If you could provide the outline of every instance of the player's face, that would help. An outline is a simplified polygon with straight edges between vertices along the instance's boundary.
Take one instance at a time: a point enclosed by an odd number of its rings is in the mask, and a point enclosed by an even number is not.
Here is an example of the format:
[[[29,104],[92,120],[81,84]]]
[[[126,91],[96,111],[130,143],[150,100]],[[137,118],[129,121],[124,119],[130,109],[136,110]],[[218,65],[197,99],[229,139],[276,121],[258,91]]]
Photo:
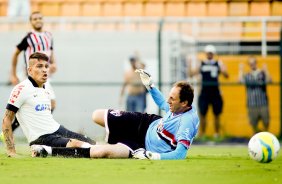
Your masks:
[[[34,59],[34,63],[33,64],[29,66],[28,70],[29,74],[38,85],[40,87],[42,87],[45,82],[47,81],[49,69],[49,63],[46,61],[42,60]]]
[[[213,59],[214,54],[210,52],[208,52],[207,54],[206,52],[207,59],[211,60],[212,59]]]
[[[39,31],[41,31],[43,27],[43,16],[39,13],[35,13],[37,14],[33,14],[31,17],[30,21],[32,26],[34,30]]]
[[[256,70],[257,68],[256,61],[252,59],[249,60],[249,65],[252,70]]]
[[[187,102],[180,102],[180,98],[179,96],[180,92],[180,88],[178,87],[173,87],[170,92],[169,95],[169,97],[167,101],[169,103],[169,107],[171,112],[176,114],[181,113],[185,111],[187,107]]]

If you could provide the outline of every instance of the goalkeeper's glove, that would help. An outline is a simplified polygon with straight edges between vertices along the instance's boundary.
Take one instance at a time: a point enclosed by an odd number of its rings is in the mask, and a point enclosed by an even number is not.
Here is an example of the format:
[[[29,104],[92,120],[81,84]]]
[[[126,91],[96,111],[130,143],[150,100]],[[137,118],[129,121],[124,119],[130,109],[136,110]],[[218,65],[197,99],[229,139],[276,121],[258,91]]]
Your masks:
[[[154,153],[150,151],[146,151],[144,148],[140,148],[136,150],[132,153],[133,157],[133,158],[138,159],[145,159],[156,160],[160,160],[161,158],[160,159],[160,154],[158,153]]]
[[[145,71],[142,69],[136,69],[135,72],[139,73],[141,80],[144,86],[149,90],[153,87],[154,87],[153,81],[150,74]]]

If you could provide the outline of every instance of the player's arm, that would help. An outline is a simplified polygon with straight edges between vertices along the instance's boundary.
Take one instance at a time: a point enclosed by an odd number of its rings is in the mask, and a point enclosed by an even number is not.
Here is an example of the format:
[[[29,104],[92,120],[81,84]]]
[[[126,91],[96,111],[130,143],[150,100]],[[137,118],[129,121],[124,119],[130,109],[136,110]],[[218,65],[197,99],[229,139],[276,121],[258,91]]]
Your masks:
[[[166,153],[161,153],[160,156],[161,160],[174,160],[185,159],[187,155],[188,150],[183,144],[179,143],[178,142],[177,148],[173,151]]]
[[[50,66],[49,70],[50,74],[52,74],[56,72],[57,70],[57,65],[55,59],[53,50],[51,51],[50,60],[50,64],[49,68]]]
[[[15,117],[15,112],[12,111],[7,109],[4,115],[2,126],[2,130],[4,135],[4,141],[6,145],[7,153],[9,157],[13,157],[16,156],[16,152],[14,143],[14,139],[12,131],[12,126],[11,126],[13,121]]]
[[[267,64],[264,64],[262,68],[263,73],[264,71],[265,77],[265,82],[270,83],[272,82],[272,79],[269,73],[268,69]]]
[[[154,101],[159,107],[161,109],[167,111],[165,112],[169,111],[169,106],[164,97],[162,93],[155,87],[154,86],[153,81],[150,74],[146,72],[142,69],[137,69],[135,72],[139,73],[140,75],[141,80],[143,84],[147,89],[151,95]]]
[[[242,63],[239,64],[238,79],[240,83],[245,83],[244,74],[245,76],[244,71],[244,64]]]
[[[219,63],[220,71],[225,78],[228,78],[229,76],[226,65],[221,61],[219,61]]]
[[[188,150],[182,143],[178,143],[176,149],[173,151],[165,153],[155,153],[150,151],[146,151],[146,150],[142,148],[137,150],[133,152],[133,158],[140,159],[160,160],[176,160],[185,159],[187,154]]]
[[[19,80],[17,76],[17,71],[18,57],[21,52],[21,50],[20,50],[17,48],[16,48],[13,54],[12,58],[12,62],[10,76],[10,81],[12,85],[15,85],[19,83]]]
[[[169,110],[169,106],[163,95],[156,87],[152,87],[151,91],[150,89],[149,92],[153,99],[156,104],[157,104],[159,108],[166,111],[167,113]]]
[[[192,67],[192,60],[190,60],[186,63],[188,63],[187,70],[189,77],[192,77],[200,74],[200,66],[199,62],[197,62],[195,67]]]

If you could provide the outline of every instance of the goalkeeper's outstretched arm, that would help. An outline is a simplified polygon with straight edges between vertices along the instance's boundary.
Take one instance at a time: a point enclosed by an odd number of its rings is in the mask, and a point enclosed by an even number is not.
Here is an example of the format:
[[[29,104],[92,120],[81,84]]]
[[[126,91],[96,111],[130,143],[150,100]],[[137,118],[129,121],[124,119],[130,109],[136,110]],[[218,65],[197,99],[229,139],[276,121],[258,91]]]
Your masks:
[[[167,111],[165,112],[169,111],[169,106],[166,101],[162,93],[156,88],[154,86],[152,78],[150,74],[142,69],[137,69],[135,72],[139,73],[141,80],[143,84],[148,90],[152,97],[154,101],[159,107],[161,109]]]
[[[179,143],[178,142],[177,148],[173,151],[166,153],[162,153],[160,154],[161,160],[176,160],[185,159],[187,154],[188,150],[183,144]]]

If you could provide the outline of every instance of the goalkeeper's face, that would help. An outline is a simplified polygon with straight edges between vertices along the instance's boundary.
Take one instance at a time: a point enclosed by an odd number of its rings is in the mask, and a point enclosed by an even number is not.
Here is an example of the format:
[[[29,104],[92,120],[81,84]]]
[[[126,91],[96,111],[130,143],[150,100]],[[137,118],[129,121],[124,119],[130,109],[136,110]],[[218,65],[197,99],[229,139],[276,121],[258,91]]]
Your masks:
[[[167,101],[169,105],[170,111],[173,113],[177,114],[182,113],[186,111],[188,107],[187,103],[189,102],[185,101],[186,102],[180,102],[180,87],[174,86],[171,90],[169,94],[168,100]]]

